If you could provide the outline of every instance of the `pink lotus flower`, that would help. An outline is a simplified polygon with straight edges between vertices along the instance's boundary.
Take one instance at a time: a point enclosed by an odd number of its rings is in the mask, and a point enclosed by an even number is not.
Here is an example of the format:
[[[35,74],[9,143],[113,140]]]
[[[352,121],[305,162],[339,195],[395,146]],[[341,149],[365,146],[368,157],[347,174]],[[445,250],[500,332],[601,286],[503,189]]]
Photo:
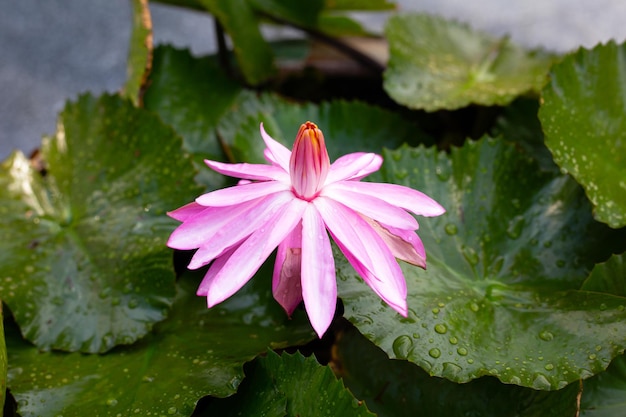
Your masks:
[[[334,260],[327,231],[354,268],[377,295],[403,316],[407,316],[406,283],[396,258],[424,268],[426,255],[423,244],[417,235],[418,223],[408,211],[424,216],[437,216],[446,212],[439,204],[421,192],[400,185],[364,182],[359,181],[381,167],[382,157],[372,153],[353,153],[340,157],[331,165],[322,133],[315,124],[308,122],[300,127],[292,152],[269,136],[261,125],[261,135],[267,147],[264,154],[271,165],[251,164],[230,164],[206,160],[208,166],[219,173],[242,179],[238,185],[204,194],[191,203],[169,213],[171,217],[183,222],[170,236],[168,246],[177,249],[197,249],[188,267],[194,270],[212,262],[196,294],[207,297],[208,306],[212,307],[230,297],[248,281],[277,247],[273,278],[273,295],[290,316],[302,300],[312,325],[321,338],[334,317],[337,293]]]

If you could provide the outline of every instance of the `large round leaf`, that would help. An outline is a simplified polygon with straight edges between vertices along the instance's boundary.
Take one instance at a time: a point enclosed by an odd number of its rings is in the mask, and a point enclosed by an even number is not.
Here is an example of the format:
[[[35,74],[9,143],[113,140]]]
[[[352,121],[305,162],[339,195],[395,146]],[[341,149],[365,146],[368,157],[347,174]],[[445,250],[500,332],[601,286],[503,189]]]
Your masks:
[[[442,109],[456,109],[473,103],[483,105],[506,105],[519,95],[532,91],[539,91],[543,85],[553,57],[541,51],[527,51],[511,43],[507,37],[497,39],[488,34],[472,30],[466,25],[423,14],[404,14],[394,16],[388,20],[385,31],[389,42],[390,60],[384,75],[384,88],[395,101],[408,107],[430,111]]]
[[[187,50],[177,50],[171,47],[160,46],[155,49],[153,67],[149,82],[149,86],[144,97],[144,104],[146,108],[159,114],[164,121],[175,129],[183,139],[184,147],[193,154],[194,163],[199,168],[197,180],[211,190],[226,185],[225,177],[206,169],[203,159],[224,160],[224,155],[216,134],[216,129],[218,122],[225,112],[235,105],[239,96],[243,94],[241,86],[219,69],[214,59],[210,58],[195,59]]]
[[[580,387],[579,382],[574,382],[564,389],[554,392],[541,391],[501,383],[494,378],[486,377],[464,384],[457,384],[441,378],[432,377],[414,364],[405,360],[391,359],[382,351],[351,327],[341,335],[333,351],[335,366],[347,387],[373,411],[380,417],[409,417],[423,415],[431,417],[466,416],[505,417],[509,416],[540,417],[558,417],[575,415]]]
[[[155,327],[153,334],[129,347],[119,347],[104,355],[86,355],[75,353],[41,353],[14,333],[7,338],[9,353],[9,385],[18,403],[20,414],[24,417],[45,415],[84,416],[86,410],[95,415],[163,415],[190,416],[199,398],[205,395],[223,397],[234,393],[243,377],[243,364],[269,348],[279,348],[304,343],[312,339],[314,334],[303,311],[297,311],[290,320],[279,305],[273,301],[271,290],[271,266],[268,266],[232,298],[211,309],[206,308],[206,298],[194,295],[199,281],[196,275],[182,276],[178,286],[178,293],[169,318]]]
[[[40,348],[90,352],[103,352],[118,344],[129,344],[146,334],[154,323],[163,319],[174,295],[174,276],[171,251],[164,245],[176,223],[166,217],[165,212],[186,203],[198,192],[193,184],[193,169],[181,149],[181,140],[155,116],[116,96],[104,96],[98,99],[83,95],[77,102],[68,104],[60,117],[56,136],[44,140],[41,152],[44,174],[33,168],[33,163],[17,152],[2,164],[0,175],[0,228],[4,231],[0,244],[0,292],[14,314],[24,336]]]
[[[266,163],[263,153],[265,146],[259,132],[259,123],[263,122],[266,130],[272,137],[291,149],[300,125],[308,120],[316,123],[323,132],[331,159],[335,159],[347,153],[359,151],[380,153],[383,147],[395,148],[404,143],[431,143],[432,141],[415,123],[387,110],[363,103],[342,101],[324,102],[319,105],[311,104],[298,105],[273,95],[263,95],[259,98],[251,97],[225,116],[220,122],[219,133],[231,158],[235,160],[259,163]]]
[[[536,163],[512,145],[498,140],[484,139],[453,150],[450,156],[431,149],[402,147],[399,151],[385,152],[385,163],[381,171],[384,179],[423,191],[441,203],[448,210],[444,216],[420,220],[420,234],[426,247],[428,270],[402,265],[408,286],[409,315],[405,319],[379,300],[372,290],[354,277],[355,273],[343,258],[337,262],[341,296],[345,305],[345,314],[366,336],[392,357],[405,358],[418,364],[432,374],[462,383],[483,375],[493,375],[505,382],[540,389],[555,389],[603,370],[626,345],[623,335],[626,330],[626,298],[577,290],[595,262],[624,245],[624,235],[594,221],[582,189],[569,177],[550,171],[540,171]]]
[[[585,381],[581,405],[582,416],[601,417],[620,416],[626,414],[626,357],[622,355],[614,360],[606,371]],[[596,265],[591,274],[585,282],[583,288],[590,291],[600,291],[622,296],[626,296],[626,254],[612,256],[607,262]]]
[[[570,173],[582,185],[595,208],[595,218],[615,228],[626,226],[626,43],[619,45],[611,42],[605,45],[599,45],[592,50],[581,49],[565,57],[563,61],[553,67],[550,76],[550,82],[543,91],[542,104],[539,114],[546,136],[546,144],[553,153],[555,162],[565,171]]]
[[[258,358],[247,367],[246,377],[240,386],[237,394],[229,398],[213,401],[202,416],[265,416],[269,417],[300,416],[314,417],[333,416],[350,417],[354,416],[373,417],[364,404],[359,403],[337,378],[329,367],[322,366],[312,357],[305,358],[298,352],[292,355],[285,353],[279,355],[270,351],[265,358]]]

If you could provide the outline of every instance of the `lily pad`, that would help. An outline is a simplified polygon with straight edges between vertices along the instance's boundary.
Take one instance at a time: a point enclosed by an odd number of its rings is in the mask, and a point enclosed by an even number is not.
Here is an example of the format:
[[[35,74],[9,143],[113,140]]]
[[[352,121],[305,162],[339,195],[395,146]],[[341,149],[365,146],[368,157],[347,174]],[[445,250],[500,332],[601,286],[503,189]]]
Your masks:
[[[626,357],[622,356],[617,358],[612,362],[607,371],[595,376],[584,382],[583,394],[581,400],[581,409],[580,416],[589,417],[615,417],[624,415],[626,412]]]
[[[383,147],[395,148],[404,143],[432,143],[432,139],[421,130],[417,124],[389,111],[365,103],[340,101],[326,102],[319,104],[295,104],[274,95],[263,95],[256,100],[252,99],[243,102],[221,120],[219,127],[220,136],[224,142],[225,147],[233,160],[257,163],[266,163],[263,155],[264,143],[260,137],[259,123],[263,122],[266,130],[275,139],[291,149],[300,125],[308,120],[316,123],[323,132],[330,157],[334,159],[347,153],[359,151],[380,153]]]
[[[127,80],[125,85],[123,94],[132,100],[135,105],[141,105],[143,100],[143,95],[152,64],[153,44],[152,24],[150,11],[148,5],[148,0],[132,0],[133,16],[133,24],[127,68]]]
[[[610,360],[622,352],[626,346],[623,335],[626,331],[626,298],[578,290],[596,261],[604,260],[614,251],[624,250],[624,231],[615,231],[593,220],[589,203],[580,187],[570,177],[551,171],[540,171],[536,162],[513,145],[500,140],[486,138],[452,150],[450,156],[431,149],[406,147],[384,153],[385,162],[381,170],[382,179],[421,190],[442,204],[448,210],[444,216],[420,219],[420,235],[426,248],[428,271],[403,264],[408,290],[409,315],[405,319],[387,306],[359,279],[346,261],[337,255],[340,297],[344,300],[345,314],[361,332],[393,358],[407,359],[419,365],[432,375],[445,377],[456,382],[465,382],[484,375],[492,375],[504,382],[544,390],[559,389],[580,378],[586,378],[605,369]]]
[[[539,391],[513,385],[502,384],[495,378],[487,377],[472,381],[466,384],[457,384],[441,378],[432,377],[416,365],[406,360],[391,359],[382,351],[370,342],[355,329],[351,327],[341,334],[334,350],[334,364],[347,387],[373,411],[380,417],[408,417],[420,415],[426,415],[434,417],[443,416],[546,417],[572,416],[576,414],[577,400],[581,387],[579,383],[575,382],[556,392]]]
[[[542,51],[528,51],[510,42],[508,37],[496,38],[486,33],[473,30],[468,25],[425,14],[404,14],[390,17],[385,30],[390,50],[390,61],[384,75],[384,89],[397,102],[411,108],[432,111],[443,109],[457,109],[471,104],[490,105],[504,105],[521,95],[531,92],[539,92],[545,82],[547,73],[554,57]]]
[[[581,402],[581,416],[591,416],[595,417],[606,416],[619,416],[626,413],[626,357],[622,355],[614,360],[606,371],[584,382],[583,396]],[[621,296],[626,296],[626,254],[612,256],[607,262],[596,265],[591,274],[583,285],[583,289],[608,293]]]
[[[119,344],[129,344],[144,336],[156,322],[164,319],[174,296],[174,276],[171,251],[164,244],[177,223],[165,217],[165,212],[182,205],[199,192],[193,184],[193,170],[182,150],[180,138],[154,115],[116,96],[93,97],[86,95],[67,105],[60,116],[56,135],[43,141],[39,170],[22,153],[16,152],[2,163],[0,174],[0,227],[4,233],[0,245],[0,292],[13,313],[23,335],[40,348],[88,352],[104,352]]]
[[[581,49],[568,55],[551,69],[549,82],[542,94],[542,104],[539,114],[546,136],[546,144],[553,154],[555,162],[566,172],[570,173],[583,187],[595,208],[595,218],[614,228],[626,226],[626,42],[619,45],[612,41],[605,45],[599,45],[591,50]]]
[[[589,276],[584,283],[582,289],[589,291],[594,291],[603,292],[624,297],[626,297],[626,253],[619,255],[613,255],[608,261],[596,265]]]
[[[359,403],[352,394],[334,374],[330,368],[319,364],[314,357],[304,357],[298,352],[292,355],[285,353],[278,355],[270,350],[266,357],[258,358],[247,368],[246,377],[240,386],[236,395],[225,399],[213,401],[203,415],[210,416],[265,416],[272,417],[295,416],[319,417],[326,416],[374,416],[365,405]]]
[[[193,154],[193,161],[198,170],[197,181],[209,189],[222,188],[228,181],[222,176],[206,169],[203,159],[224,160],[225,156],[216,133],[216,128],[221,117],[240,101],[239,96],[245,93],[240,84],[228,77],[218,66],[213,58],[195,58],[186,50],[180,50],[167,46],[160,46],[155,49],[153,67],[148,88],[144,97],[144,104],[146,108],[159,114],[162,119],[176,130],[183,138],[185,149]]]
[[[206,299],[194,295],[201,276],[190,274],[182,277],[177,286],[177,295],[169,318],[156,326],[152,334],[130,347],[119,347],[104,355],[86,355],[75,353],[41,352],[21,339],[15,331],[7,337],[9,356],[9,385],[19,405],[19,413],[24,417],[44,415],[84,416],[86,410],[95,415],[161,415],[190,416],[198,399],[205,395],[224,397],[234,393],[243,378],[243,364],[269,348],[278,348],[305,343],[313,338],[314,334],[303,311],[297,311],[290,321],[279,305],[273,301],[271,290],[271,267],[266,267],[238,293],[223,303],[211,309],[206,309]]]

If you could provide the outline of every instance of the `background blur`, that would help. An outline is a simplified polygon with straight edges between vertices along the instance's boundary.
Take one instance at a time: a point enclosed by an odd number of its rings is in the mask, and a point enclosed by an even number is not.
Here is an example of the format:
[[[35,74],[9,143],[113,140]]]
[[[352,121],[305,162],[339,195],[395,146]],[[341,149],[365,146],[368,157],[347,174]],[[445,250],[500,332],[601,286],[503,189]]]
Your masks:
[[[57,113],[62,109],[66,100],[75,98],[81,92],[116,92],[126,80],[125,68],[131,24],[130,0],[0,0],[0,160],[5,159],[14,148],[29,153],[38,146],[42,135],[54,133]],[[509,0],[398,0],[399,9],[405,11],[423,11],[467,22],[473,27],[497,35],[510,34],[513,41],[527,47],[543,47],[560,53],[575,49],[580,45],[591,47],[610,38],[622,43],[626,38],[626,0]],[[155,4],[151,6],[155,43],[166,43],[189,48],[198,56],[213,52],[216,48],[212,18],[207,15]],[[360,13],[355,16],[373,30],[381,30],[388,15]],[[292,36],[293,31],[269,29],[267,33],[271,37]]]

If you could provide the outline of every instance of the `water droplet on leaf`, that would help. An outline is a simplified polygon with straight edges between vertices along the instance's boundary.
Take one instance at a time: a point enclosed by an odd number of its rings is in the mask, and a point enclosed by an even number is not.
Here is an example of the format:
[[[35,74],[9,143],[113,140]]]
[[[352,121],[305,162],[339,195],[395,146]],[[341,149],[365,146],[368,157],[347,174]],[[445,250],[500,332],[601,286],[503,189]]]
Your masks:
[[[441,351],[437,348],[433,348],[429,350],[428,353],[430,356],[436,359],[440,357],[441,355]]]
[[[407,335],[402,335],[395,339],[392,345],[392,349],[397,358],[403,359],[407,359],[413,349],[413,341],[411,337]]]

